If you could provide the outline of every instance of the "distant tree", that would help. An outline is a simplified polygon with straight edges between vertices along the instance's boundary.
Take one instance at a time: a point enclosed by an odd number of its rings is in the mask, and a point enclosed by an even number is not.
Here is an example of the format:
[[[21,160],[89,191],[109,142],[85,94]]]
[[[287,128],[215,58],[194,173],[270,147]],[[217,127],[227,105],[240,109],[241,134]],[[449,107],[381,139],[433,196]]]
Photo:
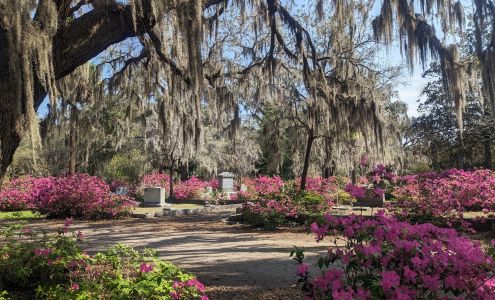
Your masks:
[[[484,104],[478,93],[467,93],[465,113],[463,120],[464,136],[463,140],[459,140],[459,130],[455,113],[454,104],[446,97],[439,69],[437,65],[432,65],[432,69],[424,74],[430,80],[421,94],[426,98],[420,105],[418,111],[422,114],[411,121],[410,140],[406,150],[414,156],[422,155],[427,157],[433,169],[439,170],[453,167],[462,168],[472,168],[485,166],[485,139],[493,140],[495,133],[493,129],[495,124],[492,118],[483,113]]]

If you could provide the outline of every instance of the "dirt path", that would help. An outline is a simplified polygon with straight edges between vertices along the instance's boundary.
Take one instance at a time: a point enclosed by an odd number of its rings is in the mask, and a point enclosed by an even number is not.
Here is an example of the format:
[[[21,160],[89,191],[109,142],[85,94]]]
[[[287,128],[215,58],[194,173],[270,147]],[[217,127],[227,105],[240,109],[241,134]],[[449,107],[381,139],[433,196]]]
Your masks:
[[[115,221],[87,222],[76,221],[72,229],[83,231],[86,237],[85,248],[90,251],[101,250],[119,242],[140,248],[146,247],[156,249],[161,257],[174,263],[186,270],[195,273],[208,288],[207,292],[211,299],[301,299],[299,291],[294,285],[297,280],[295,273],[295,262],[289,258],[289,253],[293,246],[304,247],[310,262],[314,262],[318,254],[325,253],[325,245],[315,243],[313,236],[305,233],[303,229],[289,229],[270,232],[255,229],[242,225],[227,225],[221,220],[227,215],[217,214],[176,218],[169,217],[156,219],[134,219]],[[63,221],[36,221],[30,222],[32,226],[54,229],[62,225]]]

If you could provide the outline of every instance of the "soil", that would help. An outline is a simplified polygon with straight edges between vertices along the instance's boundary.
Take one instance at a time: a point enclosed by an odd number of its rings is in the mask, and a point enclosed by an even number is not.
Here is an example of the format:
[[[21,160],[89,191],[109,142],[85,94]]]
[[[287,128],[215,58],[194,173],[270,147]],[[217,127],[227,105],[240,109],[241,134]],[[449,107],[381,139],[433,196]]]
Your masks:
[[[123,243],[139,248],[152,248],[158,251],[159,256],[174,263],[187,271],[194,273],[207,286],[207,293],[210,299],[267,299],[271,300],[284,299],[302,299],[300,287],[296,285],[297,279],[295,275],[296,263],[288,256],[295,245],[304,248],[308,263],[314,264],[319,255],[326,252],[325,244],[316,243],[313,235],[307,233],[305,228],[284,228],[273,231],[257,229],[241,224],[228,225],[224,220],[228,215],[224,213],[212,213],[203,215],[146,219],[131,219],[107,221],[75,221],[71,229],[84,232],[85,238],[83,246],[88,252],[103,250],[117,243]],[[34,220],[29,222],[29,226],[51,230],[55,230],[63,225],[63,221],[47,220]]]

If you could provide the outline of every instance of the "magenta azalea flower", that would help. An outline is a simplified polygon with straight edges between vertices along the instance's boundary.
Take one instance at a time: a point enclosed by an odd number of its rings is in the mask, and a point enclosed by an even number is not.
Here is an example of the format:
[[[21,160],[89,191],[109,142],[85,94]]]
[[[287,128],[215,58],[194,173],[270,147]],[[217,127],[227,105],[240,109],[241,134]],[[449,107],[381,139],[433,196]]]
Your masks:
[[[152,271],[153,270],[153,266],[149,264],[143,262],[140,266],[140,272],[143,273],[147,273]]]
[[[304,276],[306,276],[308,272],[308,265],[304,263],[302,263],[298,265],[297,271],[297,275]]]
[[[381,280],[381,284],[383,288],[385,291],[389,291],[394,287],[395,287],[399,286],[400,282],[400,278],[396,272],[394,271],[385,271],[381,273],[382,278]]]
[[[69,291],[74,292],[79,290],[80,286],[76,283],[72,283],[69,289]]]

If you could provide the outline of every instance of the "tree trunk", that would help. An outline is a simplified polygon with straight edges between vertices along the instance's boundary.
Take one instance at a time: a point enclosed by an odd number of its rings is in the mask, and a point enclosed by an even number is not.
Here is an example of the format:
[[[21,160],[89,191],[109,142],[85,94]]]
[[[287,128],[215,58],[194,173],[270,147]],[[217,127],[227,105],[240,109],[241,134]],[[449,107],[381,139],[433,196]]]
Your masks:
[[[484,99],[483,103],[488,103],[491,105],[495,103],[495,99],[490,99],[494,94],[489,92],[493,89],[490,82],[487,82],[487,76],[484,76],[484,72],[487,67],[485,64],[483,47],[483,43],[482,30],[485,28],[481,28],[482,22],[483,9],[479,1],[474,1],[476,9],[473,20],[474,20],[475,45],[476,53],[479,62],[482,75],[482,96]],[[487,137],[483,144],[484,152],[484,160],[483,162],[484,168],[491,169],[493,168],[492,145],[492,141]],[[482,107],[483,111],[483,117],[487,117],[487,107]],[[491,107],[492,112],[495,111],[495,107]],[[493,31],[492,34],[495,34]]]
[[[357,181],[356,178],[356,169],[354,166],[351,172],[351,181],[353,185],[355,185]]]
[[[187,164],[181,163],[180,166],[180,177],[181,181],[186,181],[188,178],[188,171]]]
[[[29,109],[26,105],[24,90],[20,95],[18,85],[23,83],[23,78],[15,78],[21,82],[15,81],[11,69],[22,68],[22,61],[16,66],[11,66],[9,54],[14,49],[10,49],[7,34],[7,29],[3,27],[1,22],[2,17],[0,11],[0,98],[0,184],[2,183],[8,167],[12,161],[14,154],[20,143],[22,138],[29,126],[29,119],[28,115]]]
[[[74,105],[73,107],[72,105],[70,115],[69,138],[69,163],[68,174],[72,174],[76,173],[77,157],[77,128],[78,122],[77,109]]]
[[[150,13],[145,13],[144,17],[139,21],[137,30],[134,29],[130,5],[116,4],[107,9],[95,9],[70,22],[62,21],[58,31],[53,40],[55,79],[59,79],[73,72],[75,68],[85,63],[112,45],[145,32],[153,28],[156,22]],[[22,62],[10,60],[15,50],[11,48],[7,36],[10,24],[4,24],[4,12],[0,11],[0,129],[0,183],[2,181],[24,134],[29,127],[29,112],[31,108],[27,107],[28,99],[24,88],[21,96],[17,92],[20,87],[24,87],[26,78],[13,76],[12,70],[28,68],[32,66],[21,66]],[[34,78],[33,86],[34,104],[35,110],[40,106],[47,94],[38,78]]]
[[[484,150],[484,168],[489,169],[493,169],[493,161],[492,146],[492,142],[490,139],[486,139],[483,144]]]
[[[89,163],[90,151],[90,147],[91,143],[87,143],[86,146],[84,157],[84,160],[82,166],[85,172],[88,173],[89,173]]]
[[[464,168],[465,156],[465,147],[463,138],[459,130],[458,137],[460,146],[460,150],[458,156],[458,167],[459,169],[463,169]]]
[[[332,141],[330,138],[326,137],[324,141],[325,141],[325,158],[323,176],[326,180],[327,179],[331,176],[333,176],[333,170],[332,170],[330,165],[335,162],[331,159],[332,157],[333,150],[332,145]]]
[[[333,159],[332,161],[332,165],[331,169],[330,176],[334,176],[336,168],[336,163]]]
[[[313,142],[315,138],[313,134],[313,129],[310,129],[308,135],[307,145],[306,150],[303,168],[301,179],[301,183],[300,187],[301,191],[306,189],[306,184],[309,166],[310,160],[311,151]]]
[[[323,174],[323,178],[328,179],[330,176],[330,169],[329,167],[325,167],[324,170]]]
[[[170,161],[169,174],[170,174],[169,191],[169,199],[172,200],[174,199],[173,183],[174,169],[174,161],[172,158]]]

